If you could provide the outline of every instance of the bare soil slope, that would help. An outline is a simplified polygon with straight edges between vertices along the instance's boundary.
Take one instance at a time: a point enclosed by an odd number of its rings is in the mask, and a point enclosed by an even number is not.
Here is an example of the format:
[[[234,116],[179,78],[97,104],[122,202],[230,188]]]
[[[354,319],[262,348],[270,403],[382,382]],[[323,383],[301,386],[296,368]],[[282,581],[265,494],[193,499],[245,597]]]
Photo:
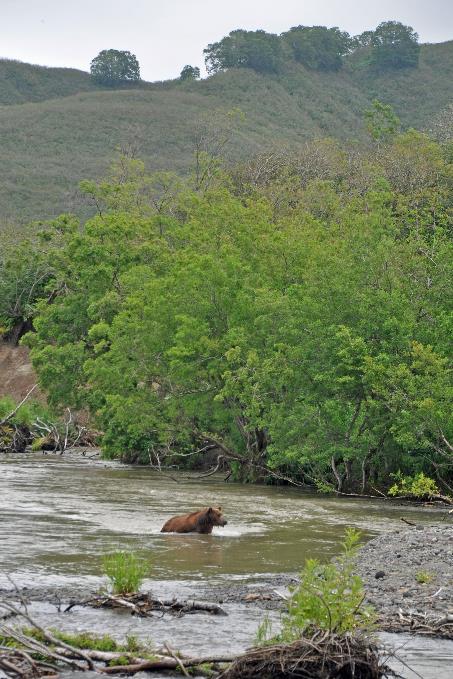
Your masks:
[[[8,344],[0,342],[0,398],[7,396],[11,397],[16,401],[20,401],[37,381],[37,379],[31,364],[27,347],[14,347]],[[36,397],[36,391],[33,396]]]

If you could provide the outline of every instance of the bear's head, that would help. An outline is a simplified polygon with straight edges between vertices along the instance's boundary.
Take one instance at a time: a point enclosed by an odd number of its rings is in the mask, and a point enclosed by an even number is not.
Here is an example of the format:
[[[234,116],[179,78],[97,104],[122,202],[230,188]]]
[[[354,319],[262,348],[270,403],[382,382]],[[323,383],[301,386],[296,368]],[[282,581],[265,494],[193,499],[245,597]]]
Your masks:
[[[207,519],[210,524],[214,526],[225,526],[227,523],[226,519],[224,519],[222,512],[222,508],[220,507],[214,508],[216,507],[209,507],[207,511]]]

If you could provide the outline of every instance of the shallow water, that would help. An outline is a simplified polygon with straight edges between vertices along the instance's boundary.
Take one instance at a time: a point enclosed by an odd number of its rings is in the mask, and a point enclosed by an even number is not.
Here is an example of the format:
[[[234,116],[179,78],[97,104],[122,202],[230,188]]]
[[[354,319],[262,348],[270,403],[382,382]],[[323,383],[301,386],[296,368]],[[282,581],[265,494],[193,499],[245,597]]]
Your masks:
[[[307,557],[329,558],[336,554],[346,526],[356,526],[363,531],[364,539],[400,525],[401,508],[376,501],[328,498],[302,492],[297,489],[228,484],[219,479],[182,481],[178,483],[151,470],[77,458],[32,454],[25,456],[3,456],[0,460],[0,587],[10,587],[4,574],[9,573],[18,586],[48,589],[54,587],[96,588],[103,582],[99,575],[101,555],[119,548],[139,552],[152,566],[152,581],[147,583],[156,594],[202,598],[203,589],[236,579],[251,587],[270,574],[298,572]],[[69,614],[59,614],[51,604],[35,603],[31,610],[40,620],[69,629],[103,629],[119,637],[132,633],[159,643],[167,641],[183,651],[242,650],[251,644],[264,612],[252,606],[225,603],[229,616],[223,619],[204,616],[139,620],[128,615],[76,608]],[[453,679],[453,643],[385,634],[387,643],[405,644],[403,656],[423,678]],[[167,517],[213,504],[223,506],[228,525],[209,536],[160,534],[160,529]],[[436,517],[417,508],[404,507],[404,516],[418,522],[432,523]],[[271,612],[271,616],[277,624],[279,614]],[[416,677],[405,670],[402,675]]]

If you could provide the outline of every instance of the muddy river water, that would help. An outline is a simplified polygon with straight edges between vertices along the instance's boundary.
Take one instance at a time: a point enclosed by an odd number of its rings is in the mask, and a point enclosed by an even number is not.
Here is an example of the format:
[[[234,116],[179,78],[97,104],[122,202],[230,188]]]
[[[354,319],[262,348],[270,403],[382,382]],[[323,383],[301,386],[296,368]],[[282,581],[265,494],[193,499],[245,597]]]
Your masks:
[[[165,641],[186,652],[240,651],[251,645],[264,611],[257,606],[243,603],[224,603],[228,617],[213,617],[205,615],[140,619],[119,613],[77,607],[67,614],[59,613],[48,593],[95,590],[105,582],[101,575],[100,561],[103,554],[120,549],[136,551],[150,563],[150,578],[144,584],[158,596],[209,599],[209,592],[235,581],[251,591],[264,582],[276,582],[276,574],[296,574],[307,557],[330,558],[336,554],[346,526],[360,527],[365,539],[397,527],[400,522],[401,508],[376,501],[339,499],[304,493],[297,489],[228,484],[219,479],[174,481],[146,468],[135,468],[86,458],[32,454],[24,456],[1,456],[0,461],[0,588],[11,589],[7,574],[21,587],[34,592],[30,612],[48,626],[110,633],[119,638],[131,633],[159,644]],[[387,634],[382,636],[384,643],[400,649],[399,654],[416,672],[400,667],[402,676],[444,679],[453,679],[453,642]],[[229,524],[209,536],[161,534],[160,529],[167,517],[213,504],[222,506]],[[405,507],[404,515],[419,522],[432,523],[437,518],[419,509]],[[270,611],[271,617],[278,626],[279,612]]]

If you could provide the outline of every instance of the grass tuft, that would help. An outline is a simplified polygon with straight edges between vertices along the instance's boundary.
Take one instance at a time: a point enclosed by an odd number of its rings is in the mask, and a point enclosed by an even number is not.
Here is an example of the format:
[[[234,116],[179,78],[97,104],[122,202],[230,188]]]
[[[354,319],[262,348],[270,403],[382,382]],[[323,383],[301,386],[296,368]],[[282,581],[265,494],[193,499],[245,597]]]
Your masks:
[[[144,578],[149,574],[149,567],[133,553],[121,551],[104,556],[102,561],[104,573],[109,579],[113,594],[123,595],[135,593],[139,590]]]

